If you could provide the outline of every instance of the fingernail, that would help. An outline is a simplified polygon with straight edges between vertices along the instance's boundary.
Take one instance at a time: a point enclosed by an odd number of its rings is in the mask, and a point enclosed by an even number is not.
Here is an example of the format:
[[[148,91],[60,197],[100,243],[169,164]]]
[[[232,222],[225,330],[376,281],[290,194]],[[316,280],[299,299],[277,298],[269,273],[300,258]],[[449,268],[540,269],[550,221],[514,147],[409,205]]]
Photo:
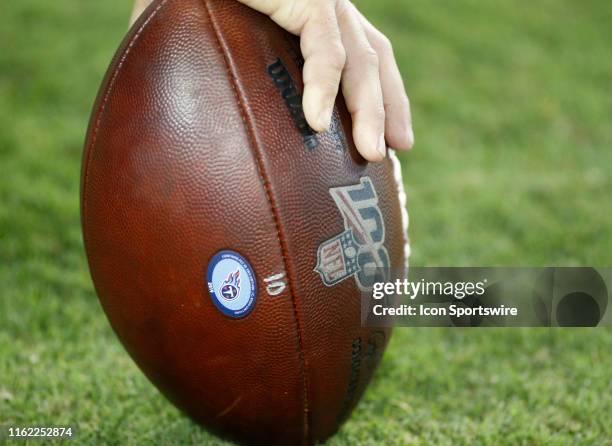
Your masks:
[[[318,120],[319,125],[319,129],[322,131],[327,131],[329,128],[331,120],[332,110],[333,109],[329,109],[324,111],[320,113]]]
[[[408,142],[410,147],[412,147],[413,146],[415,141],[414,134],[412,126],[408,126],[407,132]]]
[[[381,134],[379,138],[377,150],[381,154],[383,158],[386,157],[386,149],[387,151],[384,134]]]

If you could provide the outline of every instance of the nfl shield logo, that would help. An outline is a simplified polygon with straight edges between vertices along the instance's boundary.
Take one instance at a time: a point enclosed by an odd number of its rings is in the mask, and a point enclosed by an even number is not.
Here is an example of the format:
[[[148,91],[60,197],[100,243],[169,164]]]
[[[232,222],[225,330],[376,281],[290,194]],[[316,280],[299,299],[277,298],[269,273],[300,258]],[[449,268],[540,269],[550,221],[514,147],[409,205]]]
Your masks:
[[[360,271],[360,268],[357,262],[357,255],[359,247],[354,238],[352,230],[350,229],[342,233],[323,243],[319,246],[317,255],[318,261],[315,271],[321,275],[323,281],[326,286],[331,286]]]

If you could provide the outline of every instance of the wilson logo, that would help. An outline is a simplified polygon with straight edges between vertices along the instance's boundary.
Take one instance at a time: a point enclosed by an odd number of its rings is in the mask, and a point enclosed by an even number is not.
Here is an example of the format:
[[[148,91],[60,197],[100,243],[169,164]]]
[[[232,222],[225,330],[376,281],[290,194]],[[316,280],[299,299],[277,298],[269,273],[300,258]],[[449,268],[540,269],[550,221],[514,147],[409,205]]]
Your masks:
[[[280,91],[283,99],[302,137],[303,142],[306,148],[311,151],[317,148],[318,142],[315,132],[311,129],[306,120],[302,106],[302,96],[298,91],[294,81],[280,58],[268,66],[267,72],[273,80],[275,85]]]

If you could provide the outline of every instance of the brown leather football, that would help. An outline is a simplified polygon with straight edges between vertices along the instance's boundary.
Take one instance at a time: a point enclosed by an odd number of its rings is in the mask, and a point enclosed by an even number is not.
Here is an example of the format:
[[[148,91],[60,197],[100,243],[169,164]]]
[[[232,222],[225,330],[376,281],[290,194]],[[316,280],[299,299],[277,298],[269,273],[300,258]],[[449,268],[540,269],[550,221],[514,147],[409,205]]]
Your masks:
[[[158,0],[146,11],[127,36],[108,70],[92,115],[84,155],[82,181],[82,224],[90,269],[100,301],[116,333],[141,369],[172,402],[211,431],[248,444],[312,444],[333,434],[350,413],[367,386],[390,336],[391,331],[360,326],[360,291],[381,278],[383,268],[402,268],[407,258],[406,220],[398,166],[392,158],[370,165],[359,156],[352,141],[350,116],[339,98],[330,131],[316,135],[306,123],[301,106],[302,77],[299,41],[261,14],[231,0]]]

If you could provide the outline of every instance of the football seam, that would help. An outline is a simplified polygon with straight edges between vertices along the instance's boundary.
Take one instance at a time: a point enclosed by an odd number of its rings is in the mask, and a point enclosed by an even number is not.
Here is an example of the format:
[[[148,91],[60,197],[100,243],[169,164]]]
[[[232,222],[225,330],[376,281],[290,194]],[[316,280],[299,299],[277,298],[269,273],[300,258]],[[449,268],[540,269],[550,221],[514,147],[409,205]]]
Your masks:
[[[87,146],[85,153],[86,158],[84,164],[82,191],[85,191],[88,181],[93,149],[97,141],[97,137],[108,102],[118,77],[128,56],[137,40],[138,40],[149,23],[159,11],[169,0],[162,0],[158,6],[152,11],[142,23],[137,31],[131,38],[124,51],[118,64],[109,80],[101,103],[96,114],[96,119],[90,142]],[[84,192],[81,200],[82,210],[82,221],[84,244],[87,245],[86,217],[87,211],[87,202]]]
[[[247,110],[246,100],[238,89],[239,81],[234,72],[234,67],[229,55],[229,51],[225,47],[225,42],[221,36],[221,32],[206,1],[202,0],[203,6],[209,18],[217,44],[226,64],[227,73],[239,107],[242,120],[247,132],[258,173],[265,191],[266,196],[273,218],[276,229],[276,234],[281,252],[281,257],[288,276],[288,286],[291,298],[296,323],[303,390],[303,409],[304,413],[303,424],[303,439],[308,441],[309,435],[309,399],[308,364],[305,352],[304,334],[301,321],[292,277],[294,273],[289,261],[288,251],[283,233],[279,212],[271,188],[271,183],[264,167],[262,151],[255,130],[253,119],[249,114]]]

